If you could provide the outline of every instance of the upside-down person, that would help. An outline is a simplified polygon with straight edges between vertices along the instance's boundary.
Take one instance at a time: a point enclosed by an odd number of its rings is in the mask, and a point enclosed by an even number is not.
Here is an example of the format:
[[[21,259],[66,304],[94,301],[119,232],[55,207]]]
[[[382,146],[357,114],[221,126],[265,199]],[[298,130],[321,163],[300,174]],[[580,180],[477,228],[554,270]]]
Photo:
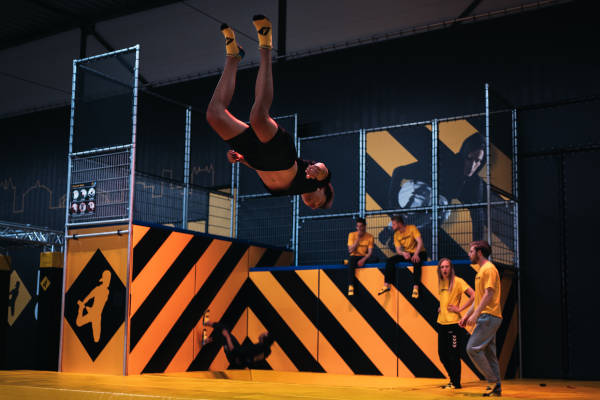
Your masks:
[[[209,343],[213,341],[219,345],[222,345],[226,356],[230,364],[229,368],[234,369],[255,368],[270,355],[273,339],[269,332],[265,332],[260,335],[257,343],[245,343],[240,345],[238,341],[229,331],[224,325],[218,322],[214,322],[204,321],[204,325],[213,327],[213,333],[203,344]]]
[[[273,98],[272,61],[271,57],[272,43],[272,26],[270,21],[262,15],[255,15],[252,20],[257,32],[259,41],[260,63],[255,88],[255,100],[250,113],[250,125],[235,118],[228,110],[235,88],[237,68],[245,53],[237,43],[233,29],[224,23],[220,28],[226,40],[226,59],[224,69],[210,102],[206,114],[208,123],[232,149],[226,155],[231,163],[240,162],[256,171],[268,191],[274,196],[293,195],[301,195],[303,202],[312,209],[323,208],[330,208],[333,202],[334,192],[330,180],[331,175],[324,163],[309,161],[298,158],[293,138],[270,117],[269,112]]]

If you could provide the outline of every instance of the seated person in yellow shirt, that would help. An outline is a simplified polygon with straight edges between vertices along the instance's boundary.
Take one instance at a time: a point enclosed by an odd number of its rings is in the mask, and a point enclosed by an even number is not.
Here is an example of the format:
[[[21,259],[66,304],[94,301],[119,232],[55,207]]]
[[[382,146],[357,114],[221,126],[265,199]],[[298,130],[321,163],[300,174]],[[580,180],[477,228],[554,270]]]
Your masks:
[[[371,257],[374,244],[374,239],[372,235],[366,232],[366,219],[358,217],[360,218],[356,218],[356,231],[348,234],[348,242],[349,261],[348,274],[348,296],[354,296],[355,267],[363,267],[367,260]]]
[[[455,275],[455,271],[451,261],[447,258],[442,258],[439,262],[437,270],[438,276],[440,305],[438,311],[437,325],[438,337],[438,353],[441,361],[445,368],[451,382],[441,387],[445,389],[457,389],[461,388],[460,380],[461,376],[461,367],[460,352],[464,344],[464,331],[458,324],[461,318],[461,312],[471,306],[474,300],[474,291],[463,279]],[[462,306],[460,305],[463,294],[467,296],[467,300]]]
[[[394,246],[397,254],[390,257],[386,260],[384,286],[379,290],[378,295],[388,292],[392,283],[395,279],[395,263],[407,261],[412,262],[414,269],[412,298],[418,298],[419,294],[419,285],[421,281],[421,277],[422,263],[426,260],[427,255],[420,232],[415,225],[405,225],[403,218],[399,214],[391,217],[391,221],[394,232]]]

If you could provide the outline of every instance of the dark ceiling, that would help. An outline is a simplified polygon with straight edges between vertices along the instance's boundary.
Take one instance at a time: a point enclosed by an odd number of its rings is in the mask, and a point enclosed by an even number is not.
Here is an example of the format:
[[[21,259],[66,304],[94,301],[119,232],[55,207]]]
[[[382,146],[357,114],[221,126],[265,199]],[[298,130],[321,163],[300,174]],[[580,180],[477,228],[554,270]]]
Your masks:
[[[0,15],[0,50],[73,29],[90,26],[98,22],[178,2],[178,0],[17,0],[15,1],[6,1],[2,7],[3,11]]]

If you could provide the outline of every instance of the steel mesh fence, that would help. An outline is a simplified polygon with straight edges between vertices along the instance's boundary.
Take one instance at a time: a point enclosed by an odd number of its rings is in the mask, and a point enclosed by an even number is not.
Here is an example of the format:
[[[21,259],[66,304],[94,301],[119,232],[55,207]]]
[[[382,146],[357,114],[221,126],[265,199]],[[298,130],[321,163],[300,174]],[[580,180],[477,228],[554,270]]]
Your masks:
[[[291,243],[293,223],[292,211],[293,211],[292,196],[272,197],[252,197],[242,198],[238,200],[238,205],[237,236],[238,238],[280,247],[291,248]]]
[[[136,172],[135,190],[134,199],[134,219],[146,222],[170,225],[177,227],[182,227],[183,211],[183,191],[184,187],[182,183],[167,179]]]
[[[72,157],[71,172],[71,186],[95,184],[95,209],[83,214],[69,214],[68,223],[88,222],[127,218],[129,209],[130,165],[130,150],[111,152],[99,154],[76,156]]]
[[[465,206],[463,207],[445,208],[443,209],[447,217],[444,222],[440,224],[439,234],[439,258],[444,257],[455,259],[468,258],[469,245],[472,241],[477,240],[485,239],[487,222],[486,206]]]
[[[343,260],[348,258],[347,243],[348,233],[355,229],[355,219],[351,216],[337,217],[313,219],[300,219],[298,243],[298,250],[299,256],[298,263],[302,265],[325,264],[341,264]]]
[[[497,262],[507,265],[515,265],[515,216],[515,203],[508,203],[497,205],[491,205],[492,236],[492,259]]]

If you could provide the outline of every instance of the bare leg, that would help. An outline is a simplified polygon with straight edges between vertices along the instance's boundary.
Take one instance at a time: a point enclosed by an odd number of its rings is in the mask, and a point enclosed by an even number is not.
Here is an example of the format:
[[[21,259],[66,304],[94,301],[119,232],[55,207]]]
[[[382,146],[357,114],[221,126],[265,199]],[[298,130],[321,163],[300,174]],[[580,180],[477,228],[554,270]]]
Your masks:
[[[272,70],[271,49],[265,48],[260,48],[260,63],[255,88],[255,100],[250,115],[250,122],[259,140],[264,143],[272,139],[278,129],[277,123],[269,116],[269,112],[273,99],[273,85]]]
[[[237,68],[240,60],[238,57],[227,56],[224,69],[207,109],[206,116],[208,122],[223,140],[228,140],[238,135],[249,127],[248,125],[234,117],[227,109],[232,99],[235,88]]]

